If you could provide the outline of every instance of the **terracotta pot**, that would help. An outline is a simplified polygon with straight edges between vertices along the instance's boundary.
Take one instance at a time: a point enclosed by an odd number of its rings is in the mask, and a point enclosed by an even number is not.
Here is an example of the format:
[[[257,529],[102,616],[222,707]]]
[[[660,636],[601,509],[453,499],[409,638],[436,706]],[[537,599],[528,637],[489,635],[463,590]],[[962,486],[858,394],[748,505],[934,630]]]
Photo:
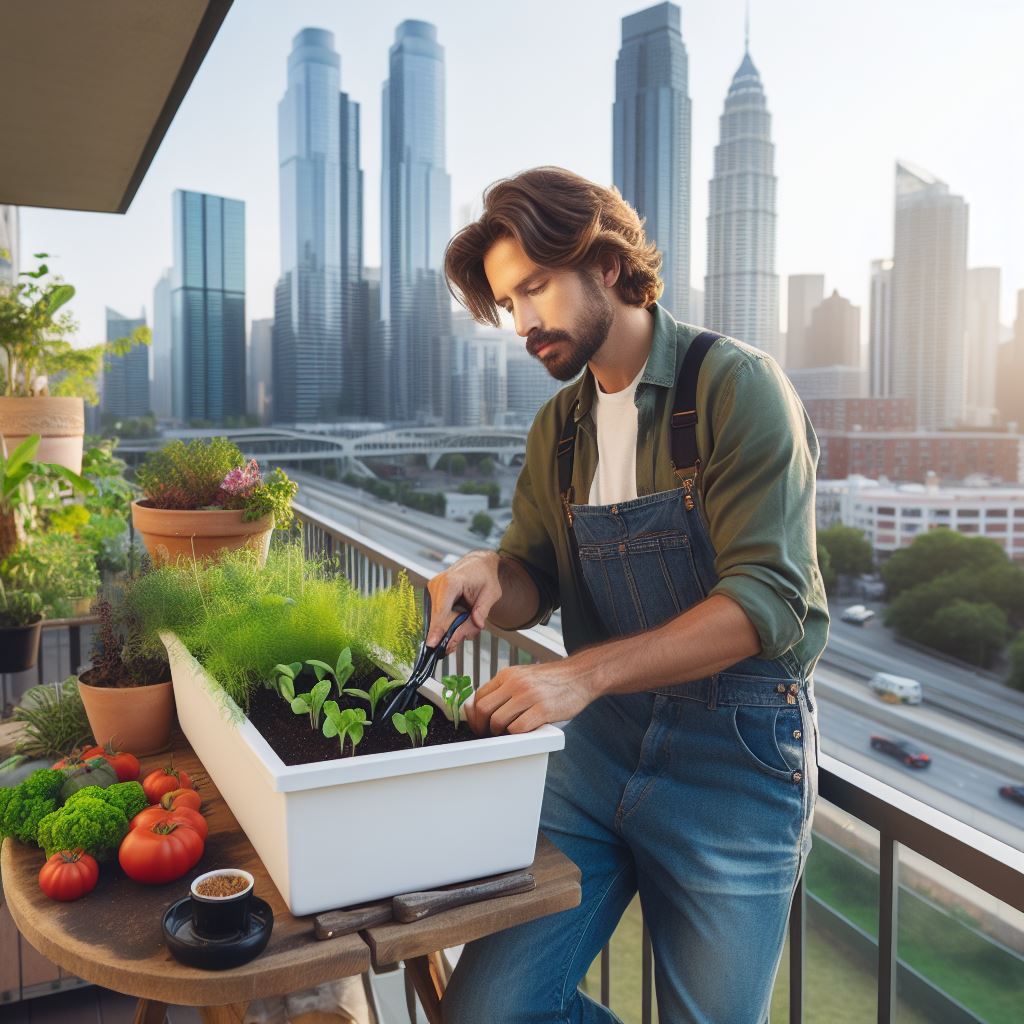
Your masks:
[[[31,668],[36,665],[40,643],[42,620],[41,616],[37,621],[24,626],[12,627],[0,627],[0,673],[16,673]]]
[[[37,462],[55,463],[66,467],[77,473],[81,473],[85,419],[83,398],[78,397],[0,397],[0,433],[4,438],[9,453],[30,435],[39,434],[41,439],[35,458]]]
[[[273,529],[273,515],[268,515],[251,522],[243,521],[243,510],[173,510],[153,508],[148,501],[133,501],[132,506],[132,518],[134,527],[141,535],[146,548],[155,564],[173,563],[181,556],[203,560],[216,560],[223,551],[248,547],[258,553],[261,565],[266,561]]]
[[[167,749],[174,717],[174,701],[171,681],[135,687],[100,687],[89,685],[80,677],[78,685],[87,717],[97,745],[113,744],[117,748],[139,756],[154,754]]]

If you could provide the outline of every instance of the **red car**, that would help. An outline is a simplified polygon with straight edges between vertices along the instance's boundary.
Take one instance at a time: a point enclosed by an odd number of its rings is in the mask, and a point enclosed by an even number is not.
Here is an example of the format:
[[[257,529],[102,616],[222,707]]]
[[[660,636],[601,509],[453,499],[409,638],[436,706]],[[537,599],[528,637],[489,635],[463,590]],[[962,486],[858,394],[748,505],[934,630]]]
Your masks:
[[[1005,798],[1019,803],[1024,804],[1024,786],[1020,785],[1005,785],[999,788],[999,795]]]
[[[879,751],[901,761],[909,767],[922,768],[928,767],[931,762],[930,756],[909,741],[893,739],[878,735],[873,735],[870,740],[872,749]]]

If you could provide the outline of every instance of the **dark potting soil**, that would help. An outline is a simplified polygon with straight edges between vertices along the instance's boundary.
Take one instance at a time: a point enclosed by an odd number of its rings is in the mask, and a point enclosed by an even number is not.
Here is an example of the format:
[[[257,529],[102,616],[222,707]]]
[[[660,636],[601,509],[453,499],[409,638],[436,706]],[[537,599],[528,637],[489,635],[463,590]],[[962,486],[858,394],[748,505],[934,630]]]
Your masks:
[[[322,731],[311,728],[308,714],[296,714],[276,691],[260,686],[252,693],[247,717],[287,766],[334,760],[342,756],[338,738],[324,738]],[[365,728],[363,737],[354,756],[411,749],[408,737],[398,732],[390,720],[381,718]],[[441,709],[435,706],[424,746],[470,741],[478,738],[464,721],[456,731]],[[333,687],[328,700],[335,700],[342,711],[351,708],[362,708],[369,716],[369,706],[364,699],[346,695],[339,698]],[[364,676],[354,675],[346,686],[368,690],[380,673],[368,673]],[[377,710],[381,714],[397,691],[392,691],[378,701]],[[346,739],[343,757],[352,757],[350,742]],[[413,707],[433,703],[418,696]]]

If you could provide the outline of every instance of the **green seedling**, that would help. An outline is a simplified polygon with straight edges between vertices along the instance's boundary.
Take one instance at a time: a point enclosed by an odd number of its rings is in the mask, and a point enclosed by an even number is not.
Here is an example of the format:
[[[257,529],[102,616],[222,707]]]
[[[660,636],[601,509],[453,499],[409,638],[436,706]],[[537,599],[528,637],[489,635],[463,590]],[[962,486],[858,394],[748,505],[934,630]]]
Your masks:
[[[408,711],[403,714],[393,714],[392,719],[393,725],[399,733],[407,735],[414,748],[421,747],[427,735],[428,725],[433,715],[434,707],[428,704]]]
[[[322,680],[328,675],[333,676],[339,697],[343,694],[345,684],[355,671],[350,648],[346,647],[339,654],[336,665],[332,668],[328,663],[315,659],[311,659],[306,662],[315,672],[318,680]]]
[[[356,696],[367,701],[370,706],[370,713],[371,717],[375,716],[377,704],[384,695],[394,689],[403,686],[402,682],[398,680],[391,680],[382,676],[375,681],[368,691],[357,688],[345,688],[344,694]]]
[[[308,714],[311,728],[315,730],[320,729],[320,715],[325,701],[330,692],[331,685],[330,680],[324,679],[315,684],[309,692],[295,695],[291,702],[291,708],[294,714]]]
[[[461,708],[473,691],[471,677],[467,675],[451,675],[442,677],[442,697],[446,705],[451,709],[454,728],[458,729],[461,722]]]
[[[295,696],[294,682],[302,667],[301,661],[288,664],[277,664],[274,668],[275,678],[274,687],[282,698],[290,703],[294,700]]]
[[[356,754],[355,749],[362,740],[365,726],[370,724],[363,709],[348,709],[342,712],[335,701],[327,701],[323,708],[325,718],[322,729],[324,736],[328,738],[338,737],[341,751],[343,757],[346,737],[350,741],[352,755]]]

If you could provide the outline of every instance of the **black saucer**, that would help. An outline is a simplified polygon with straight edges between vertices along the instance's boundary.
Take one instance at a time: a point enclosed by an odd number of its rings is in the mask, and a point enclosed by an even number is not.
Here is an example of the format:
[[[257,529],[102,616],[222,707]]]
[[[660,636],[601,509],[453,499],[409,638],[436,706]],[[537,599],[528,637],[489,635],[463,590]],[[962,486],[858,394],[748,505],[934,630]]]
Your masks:
[[[173,956],[182,963],[199,968],[211,970],[223,970],[243,965],[258,956],[267,946],[273,927],[273,911],[267,902],[253,895],[248,931],[221,937],[209,938],[198,935],[193,931],[190,896],[174,902],[163,915],[162,924],[164,937]]]

